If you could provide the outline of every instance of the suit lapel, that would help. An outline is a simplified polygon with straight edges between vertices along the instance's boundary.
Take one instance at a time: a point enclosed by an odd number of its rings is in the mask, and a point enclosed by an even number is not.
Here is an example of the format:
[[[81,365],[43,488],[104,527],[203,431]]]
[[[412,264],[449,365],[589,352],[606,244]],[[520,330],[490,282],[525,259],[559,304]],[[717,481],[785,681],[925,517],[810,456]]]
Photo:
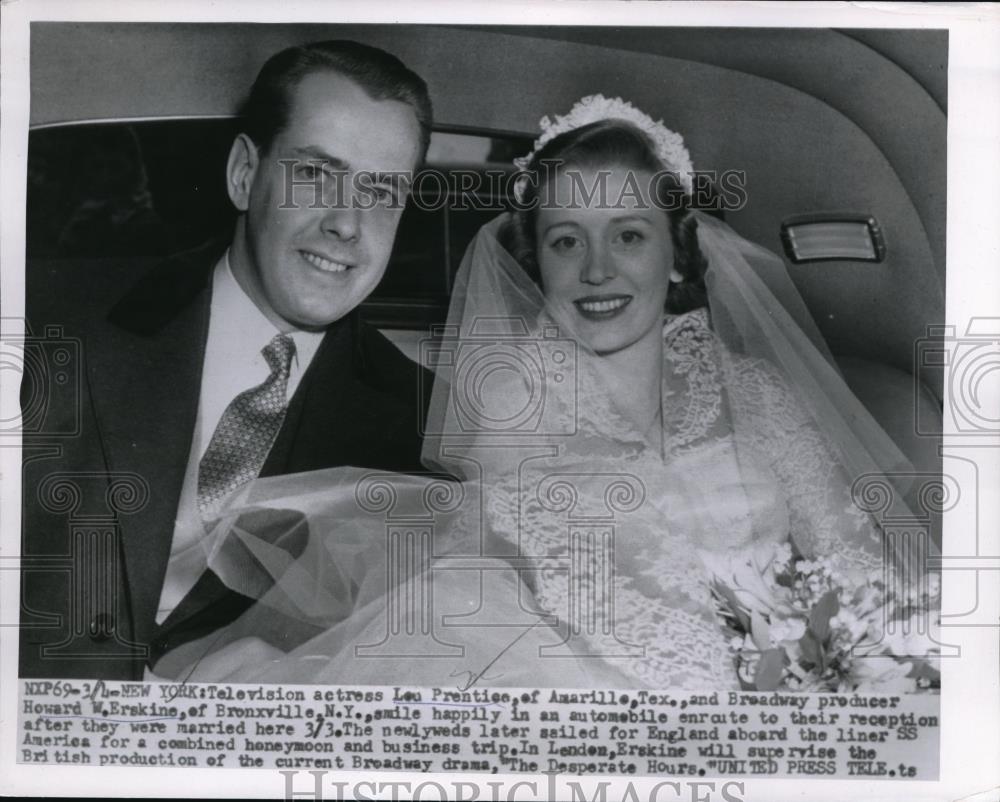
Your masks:
[[[408,462],[396,458],[398,425],[409,410],[400,399],[373,386],[367,379],[366,361],[361,341],[360,317],[354,312],[331,326],[289,405],[284,424],[261,471],[262,477],[342,466],[377,467],[387,470],[405,470],[411,467]]]
[[[85,344],[92,393],[110,470],[136,474],[148,485],[148,503],[134,514],[120,516],[125,567],[136,637],[146,643],[153,634],[155,613],[170,551],[176,514],[196,420],[210,305],[210,273],[222,250],[212,247],[182,262],[169,262],[158,266],[132,289],[111,311],[105,331]]]

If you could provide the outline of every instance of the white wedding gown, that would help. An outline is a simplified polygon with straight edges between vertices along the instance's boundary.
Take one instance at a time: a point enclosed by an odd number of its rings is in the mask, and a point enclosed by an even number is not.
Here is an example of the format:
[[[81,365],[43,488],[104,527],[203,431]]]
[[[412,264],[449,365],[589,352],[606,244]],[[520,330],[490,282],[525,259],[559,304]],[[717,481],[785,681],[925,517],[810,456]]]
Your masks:
[[[172,652],[155,668],[157,676],[203,681],[434,686],[739,689],[732,656],[712,603],[707,563],[792,538],[803,555],[829,557],[843,572],[870,571],[881,559],[879,530],[851,501],[848,477],[779,374],[766,361],[735,356],[714,335],[705,309],[667,319],[664,326],[663,443],[650,443],[614,409],[585,359],[580,362],[576,393],[549,395],[560,435],[532,442],[534,450],[487,457],[490,449],[467,448],[484,474],[464,485],[425,478],[381,476],[345,468],[259,481],[234,505],[209,561],[228,585],[261,601],[225,631]]]

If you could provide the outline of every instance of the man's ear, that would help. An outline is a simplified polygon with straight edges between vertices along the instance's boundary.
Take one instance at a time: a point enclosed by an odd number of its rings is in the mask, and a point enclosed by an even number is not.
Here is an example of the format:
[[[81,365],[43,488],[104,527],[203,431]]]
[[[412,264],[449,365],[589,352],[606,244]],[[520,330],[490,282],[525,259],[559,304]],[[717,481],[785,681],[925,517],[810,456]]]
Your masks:
[[[234,139],[227,162],[227,191],[231,201],[238,211],[243,212],[247,211],[249,204],[251,188],[255,174],[260,164],[259,156],[256,146],[246,134],[241,133]]]

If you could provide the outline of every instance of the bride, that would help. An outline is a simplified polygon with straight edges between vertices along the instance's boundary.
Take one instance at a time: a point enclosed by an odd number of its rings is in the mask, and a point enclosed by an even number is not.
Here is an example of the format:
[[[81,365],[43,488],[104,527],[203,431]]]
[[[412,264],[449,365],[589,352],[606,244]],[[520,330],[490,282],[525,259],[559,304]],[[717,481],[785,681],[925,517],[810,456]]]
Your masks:
[[[882,564],[880,531],[852,502],[851,481],[864,474],[892,472],[905,462],[896,448],[847,389],[779,258],[690,207],[692,164],[680,137],[627,103],[597,95],[582,99],[567,116],[542,120],[543,134],[522,161],[515,210],[481,229],[462,263],[443,337],[428,347],[437,375],[426,431],[424,461],[435,476],[413,477],[339,469],[256,481],[234,496],[210,538],[209,565],[229,587],[258,601],[244,616],[222,631],[169,653],[154,668],[155,676],[186,680],[482,686],[738,689],[739,680],[711,595],[712,570],[790,541],[804,557],[826,557],[843,575],[862,574]]]

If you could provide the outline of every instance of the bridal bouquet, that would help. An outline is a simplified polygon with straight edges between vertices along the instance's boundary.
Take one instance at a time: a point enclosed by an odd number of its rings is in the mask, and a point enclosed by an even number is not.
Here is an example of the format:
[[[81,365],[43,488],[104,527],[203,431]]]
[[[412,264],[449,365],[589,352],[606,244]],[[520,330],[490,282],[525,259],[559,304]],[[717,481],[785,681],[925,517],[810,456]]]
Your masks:
[[[856,691],[886,693],[929,691],[940,687],[935,650],[927,625],[937,626],[940,585],[937,575],[930,575],[925,588],[909,592],[905,598],[886,587],[881,571],[860,581],[843,576],[828,560],[807,560],[795,552],[790,542],[757,547],[750,551],[722,558],[717,554],[705,557],[713,574],[712,588],[716,611],[728,635],[742,686],[748,690],[768,691],[781,688],[795,691],[852,693]]]

